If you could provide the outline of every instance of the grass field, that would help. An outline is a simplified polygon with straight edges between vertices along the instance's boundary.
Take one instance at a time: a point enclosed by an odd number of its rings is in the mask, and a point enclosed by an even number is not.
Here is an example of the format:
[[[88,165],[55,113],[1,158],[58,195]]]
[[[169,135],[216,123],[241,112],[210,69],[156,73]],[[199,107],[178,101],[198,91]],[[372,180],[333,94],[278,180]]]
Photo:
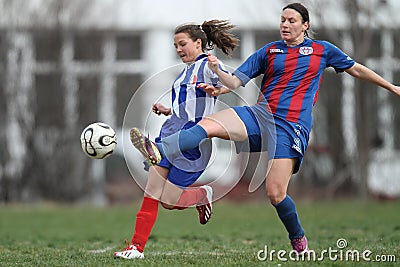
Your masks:
[[[336,242],[339,238],[345,238],[348,244],[344,251],[351,249],[361,251],[370,250],[371,254],[367,255],[372,260],[381,255],[393,262],[361,262],[339,260],[331,261],[327,254],[323,261],[289,261],[280,261],[274,253],[272,262],[268,257],[265,261],[260,261],[257,256],[258,250],[264,250],[267,244],[269,254],[271,249],[289,251],[290,247],[283,227],[277,217],[273,208],[263,203],[245,203],[241,204],[222,202],[216,203],[212,220],[205,226],[198,224],[196,211],[192,209],[181,211],[168,211],[160,209],[159,216],[145,251],[146,259],[133,261],[112,258],[112,253],[116,250],[124,247],[123,241],[126,236],[130,238],[138,205],[102,208],[61,206],[62,205],[30,206],[0,206],[0,266],[7,266],[398,266],[400,259],[400,202],[360,203],[352,201],[315,203],[298,203],[298,209],[309,239],[310,247],[318,253],[325,249],[338,249]],[[263,251],[259,256],[265,256]]]

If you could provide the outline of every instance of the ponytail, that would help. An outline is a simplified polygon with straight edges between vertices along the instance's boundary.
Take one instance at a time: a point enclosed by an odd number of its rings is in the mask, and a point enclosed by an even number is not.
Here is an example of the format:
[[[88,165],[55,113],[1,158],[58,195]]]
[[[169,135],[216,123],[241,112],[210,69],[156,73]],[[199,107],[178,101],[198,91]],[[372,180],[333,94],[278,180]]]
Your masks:
[[[207,50],[212,50],[214,47],[214,45],[221,49],[223,53],[227,55],[231,55],[233,51],[239,44],[239,40],[236,36],[231,33],[231,30],[237,26],[231,24],[226,20],[211,20],[209,21],[205,21],[201,26],[202,30],[206,33],[207,39]]]
[[[216,46],[226,55],[230,56],[235,48],[239,45],[239,39],[230,31],[237,26],[231,24],[226,20],[212,20],[208,21],[204,21],[202,25],[190,24],[183,25],[176,27],[175,34],[183,32],[189,34],[190,38],[194,41],[201,38],[202,44],[202,50],[207,51],[212,50]]]

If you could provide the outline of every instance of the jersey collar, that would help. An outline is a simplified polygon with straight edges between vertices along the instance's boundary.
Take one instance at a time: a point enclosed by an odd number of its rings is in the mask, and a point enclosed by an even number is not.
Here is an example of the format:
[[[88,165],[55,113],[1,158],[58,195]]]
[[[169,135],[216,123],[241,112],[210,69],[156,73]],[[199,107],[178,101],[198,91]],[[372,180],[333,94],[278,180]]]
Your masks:
[[[207,54],[203,53],[204,54],[201,54],[194,60],[197,61],[204,58],[208,56]]]
[[[290,46],[286,45],[286,43],[282,40],[281,40],[284,45],[285,46],[289,48],[294,48],[304,46],[304,45],[309,43],[311,40],[312,39],[306,38],[301,43],[295,46]]]
[[[208,56],[207,54],[203,53],[201,54],[196,58],[194,62],[190,63],[187,64],[187,67],[191,67],[195,62],[204,58]]]

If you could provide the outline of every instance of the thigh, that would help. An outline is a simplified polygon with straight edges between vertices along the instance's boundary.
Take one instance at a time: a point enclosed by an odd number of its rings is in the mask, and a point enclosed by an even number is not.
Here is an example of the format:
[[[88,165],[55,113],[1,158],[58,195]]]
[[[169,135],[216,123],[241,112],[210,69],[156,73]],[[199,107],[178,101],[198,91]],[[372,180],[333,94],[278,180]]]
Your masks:
[[[147,196],[160,200],[163,189],[169,173],[169,169],[164,167],[157,166],[153,166],[148,169],[150,170],[149,171],[148,178],[145,190],[145,196]]]
[[[202,119],[199,123],[206,131],[210,138],[216,137],[228,140],[238,141],[242,141],[246,140],[247,136],[247,132],[244,123],[233,109],[229,108],[215,113],[208,116]]]

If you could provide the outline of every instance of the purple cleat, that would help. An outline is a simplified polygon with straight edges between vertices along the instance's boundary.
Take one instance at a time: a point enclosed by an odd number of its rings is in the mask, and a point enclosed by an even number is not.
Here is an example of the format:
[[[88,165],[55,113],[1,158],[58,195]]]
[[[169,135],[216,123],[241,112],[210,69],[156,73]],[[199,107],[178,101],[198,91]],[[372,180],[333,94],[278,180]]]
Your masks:
[[[291,240],[291,244],[294,250],[300,255],[304,254],[308,254],[309,253],[308,242],[306,237],[305,236]]]

